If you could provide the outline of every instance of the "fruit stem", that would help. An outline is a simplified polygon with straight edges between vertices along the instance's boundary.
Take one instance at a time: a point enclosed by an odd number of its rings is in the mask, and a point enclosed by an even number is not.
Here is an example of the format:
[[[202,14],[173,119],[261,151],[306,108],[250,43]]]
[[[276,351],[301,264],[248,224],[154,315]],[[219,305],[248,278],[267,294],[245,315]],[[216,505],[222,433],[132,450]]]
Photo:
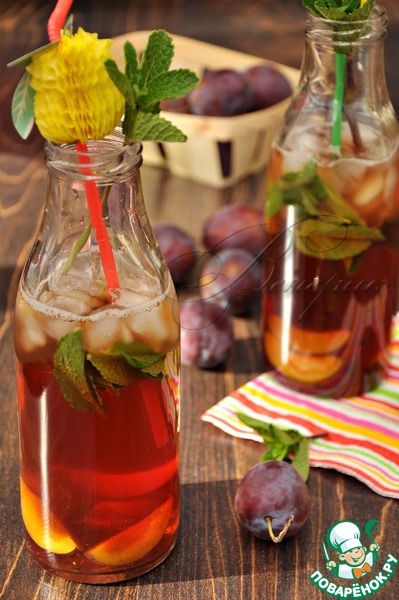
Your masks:
[[[281,532],[279,533],[277,537],[275,535],[272,528],[271,521],[272,523],[272,518],[269,516],[266,517],[266,520],[270,537],[274,543],[278,543],[282,541],[286,534],[291,524],[294,519],[294,515],[291,515],[285,525]]]

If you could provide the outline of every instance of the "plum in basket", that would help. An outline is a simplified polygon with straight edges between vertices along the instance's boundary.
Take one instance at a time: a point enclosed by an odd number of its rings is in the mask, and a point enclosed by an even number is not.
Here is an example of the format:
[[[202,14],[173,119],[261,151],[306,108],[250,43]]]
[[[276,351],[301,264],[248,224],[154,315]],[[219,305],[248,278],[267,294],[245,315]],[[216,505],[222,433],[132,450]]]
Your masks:
[[[251,109],[252,101],[250,88],[245,77],[239,72],[232,69],[222,69],[218,70],[206,70],[203,75],[200,82],[195,89],[188,94],[188,103],[192,114],[203,115],[220,117],[224,116],[229,117],[247,112]]]
[[[248,69],[245,74],[252,93],[252,110],[258,110],[267,108],[289,97],[292,92],[290,84],[284,75],[272,65],[262,64]]]

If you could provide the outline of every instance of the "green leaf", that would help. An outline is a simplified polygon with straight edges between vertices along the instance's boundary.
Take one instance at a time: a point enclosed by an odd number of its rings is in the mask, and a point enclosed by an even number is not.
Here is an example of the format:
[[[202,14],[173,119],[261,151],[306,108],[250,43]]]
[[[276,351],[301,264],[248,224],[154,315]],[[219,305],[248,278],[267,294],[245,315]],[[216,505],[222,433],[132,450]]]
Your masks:
[[[115,85],[124,97],[126,101],[131,107],[135,106],[136,99],[130,82],[128,76],[120,72],[115,61],[109,58],[104,64],[109,76]]]
[[[82,329],[78,329],[69,333],[60,340],[56,351],[54,355],[55,377],[60,386],[66,401],[76,410],[104,413],[101,401],[98,394],[94,395],[92,390],[86,377],[85,366],[85,354],[82,347],[82,339],[83,333]]]
[[[278,184],[273,183],[268,187],[266,206],[266,211],[267,217],[271,218],[275,216],[278,212],[283,202],[283,196],[281,188]]]
[[[134,141],[133,133],[136,119],[138,111],[134,108],[133,108],[126,102],[125,109],[125,113],[124,118],[122,124],[122,131],[125,137],[126,141]]]
[[[165,355],[153,355],[131,356],[124,353],[120,353],[123,357],[130,366],[143,372],[152,377],[157,378],[162,376],[164,367]]]
[[[156,30],[150,36],[140,65],[136,51],[130,42],[126,42],[124,46],[125,64],[125,73],[120,72],[114,60],[109,60],[104,63],[110,77],[125,99],[125,114],[122,129],[127,142],[134,141],[184,142],[187,138],[182,131],[170,122],[159,116],[161,100],[183,97],[196,86],[199,80],[195,74],[187,69],[178,69],[168,72],[174,52],[172,38],[163,30]]]
[[[34,124],[34,97],[35,93],[30,85],[31,77],[29,73],[25,72],[20,81],[14,93],[12,100],[12,120],[15,127],[20,136],[25,139],[29,136]]]
[[[140,77],[138,57],[137,52],[133,46],[130,41],[126,41],[124,45],[125,67],[125,74],[129,81],[133,86],[138,85]]]
[[[295,226],[295,239],[298,249],[305,254],[316,258],[338,260],[355,257],[363,253],[374,242],[382,241],[386,238],[379,229],[372,227],[367,227],[364,222],[350,205],[343,199],[339,193],[323,180],[316,170],[317,166],[315,161],[311,158],[299,172],[289,172],[283,175],[279,183],[274,183],[269,187],[266,208],[267,217],[275,216],[282,204],[297,206],[299,219]],[[352,268],[358,268],[359,260],[352,264]]]
[[[140,72],[141,86],[144,87],[148,85],[149,81],[160,73],[168,71],[170,67],[174,53],[173,41],[170,35],[164,30],[156,30],[151,33],[148,39],[147,45],[144,51],[142,61],[140,67]]]
[[[305,187],[301,188],[301,204],[305,210],[308,215],[313,216],[318,216],[320,213],[320,209],[318,208],[319,200],[315,194],[310,190]]]
[[[131,139],[143,141],[177,142],[181,142],[186,141],[187,138],[182,131],[169,121],[158,115],[138,111],[135,121]]]
[[[73,34],[73,29],[74,19],[72,13],[67,19],[63,28],[63,33],[65,34],[69,34],[71,37]]]
[[[109,384],[125,387],[130,385],[135,381],[137,381],[137,373],[133,370],[125,359],[120,357],[114,356],[93,355],[92,353],[87,353],[87,359],[97,370],[105,381]]]
[[[341,21],[354,21],[365,20],[370,16],[375,4],[375,0],[369,0],[360,8],[360,0],[302,0],[304,6],[314,14],[319,17],[323,17],[330,20]]]
[[[261,458],[262,461],[271,460],[283,460],[287,459],[293,454],[291,461],[292,466],[297,469],[304,479],[307,480],[309,472],[309,439],[296,430],[280,427],[273,424],[269,424],[245,414],[237,410],[237,417],[245,424],[261,435],[267,447],[266,451]]]
[[[303,437],[299,443],[297,450],[293,458],[291,463],[294,468],[300,473],[305,481],[307,481],[309,474],[310,469],[309,460],[309,440]]]
[[[351,223],[360,225],[364,225],[365,223],[359,216],[355,211],[332,187],[325,183],[326,196],[323,201],[324,206],[328,209],[329,212],[338,216],[343,219],[347,219]]]
[[[140,104],[141,111],[150,111],[154,105],[158,104],[162,100],[167,100],[186,96],[197,84],[199,80],[195,73],[187,69],[180,69],[162,73],[151,79],[146,88],[143,100]]]
[[[270,445],[267,451],[263,455],[261,459],[262,461],[273,460],[284,460],[287,455],[288,455],[290,450],[288,446],[283,444],[275,443]]]
[[[381,231],[377,228],[358,225],[348,225],[346,221],[337,217],[331,215],[327,215],[323,217],[308,218],[296,224],[295,231],[295,239],[299,249],[305,254],[313,257],[331,260],[339,260],[355,256],[363,252],[374,242],[382,241],[385,239]]]
[[[26,67],[31,61],[33,56],[39,53],[46,51],[52,47],[59,44],[59,40],[56,40],[26,54],[19,58],[14,60],[7,64],[7,67]]]

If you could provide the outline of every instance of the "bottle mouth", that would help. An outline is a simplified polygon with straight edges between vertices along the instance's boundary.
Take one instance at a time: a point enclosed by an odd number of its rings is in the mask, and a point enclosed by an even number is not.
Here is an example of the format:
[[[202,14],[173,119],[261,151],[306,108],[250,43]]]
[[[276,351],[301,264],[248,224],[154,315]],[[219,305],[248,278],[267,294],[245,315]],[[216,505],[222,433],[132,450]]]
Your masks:
[[[49,141],[45,143],[46,164],[50,171],[60,176],[72,177],[78,180],[87,180],[105,183],[125,180],[140,169],[142,162],[142,144],[138,142],[125,143],[121,128],[117,127],[112,133],[100,140],[89,140],[84,146],[72,143],[58,144]]]
[[[312,13],[308,13],[306,32],[308,38],[313,41],[322,43],[327,45],[331,44],[336,50],[337,45],[344,47],[350,45],[361,45],[383,39],[386,35],[386,31],[388,18],[384,7],[378,4],[376,4],[368,19],[354,21],[334,20],[316,16]]]

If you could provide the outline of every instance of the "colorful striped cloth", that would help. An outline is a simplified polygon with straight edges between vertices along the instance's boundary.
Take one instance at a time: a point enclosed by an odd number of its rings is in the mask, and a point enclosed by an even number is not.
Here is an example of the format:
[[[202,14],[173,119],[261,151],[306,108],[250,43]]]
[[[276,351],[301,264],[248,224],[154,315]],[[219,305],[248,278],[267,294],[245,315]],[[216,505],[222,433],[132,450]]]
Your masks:
[[[200,419],[209,422],[231,435],[262,442],[261,436],[237,418],[237,410],[260,420],[296,430],[307,436],[328,433],[325,437],[312,439],[309,448],[311,467],[331,468],[355,477],[380,495],[399,499],[399,321],[395,320],[394,333],[390,351],[390,366],[384,381],[376,390],[360,396],[337,400],[322,399],[289,390],[276,381],[271,373],[264,373],[235,391],[205,412]]]

